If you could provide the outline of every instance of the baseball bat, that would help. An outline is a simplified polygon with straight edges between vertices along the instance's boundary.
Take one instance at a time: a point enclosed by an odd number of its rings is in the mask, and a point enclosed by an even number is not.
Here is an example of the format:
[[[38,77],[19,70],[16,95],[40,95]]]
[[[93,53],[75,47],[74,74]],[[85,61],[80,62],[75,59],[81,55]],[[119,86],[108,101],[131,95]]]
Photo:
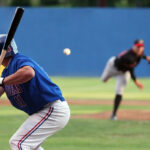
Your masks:
[[[21,19],[24,12],[24,9],[20,7],[17,7],[13,18],[12,21],[12,22],[9,29],[5,42],[0,56],[0,65],[1,65],[4,59],[7,52],[7,49],[11,42],[15,34],[17,28],[19,24]]]

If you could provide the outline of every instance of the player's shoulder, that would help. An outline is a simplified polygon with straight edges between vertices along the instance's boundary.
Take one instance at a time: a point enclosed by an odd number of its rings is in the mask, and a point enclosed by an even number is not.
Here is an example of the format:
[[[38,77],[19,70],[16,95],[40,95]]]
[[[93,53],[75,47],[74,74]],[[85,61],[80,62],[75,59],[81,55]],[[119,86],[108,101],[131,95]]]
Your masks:
[[[120,58],[124,56],[128,53],[128,50],[124,50],[117,56]]]
[[[19,53],[18,53],[13,57],[16,59],[32,59],[30,58],[29,57]]]
[[[128,50],[124,50],[124,55],[126,56],[131,55],[132,52],[133,54],[133,50],[131,49],[126,49]]]
[[[22,61],[34,61],[29,57],[19,53],[17,53],[14,57],[13,59],[15,62]]]
[[[35,65],[35,64],[34,60],[33,60],[27,56],[23,55],[24,54],[17,53],[12,59],[10,65],[11,67],[18,66],[25,64],[29,64],[32,65],[30,64],[34,65]]]

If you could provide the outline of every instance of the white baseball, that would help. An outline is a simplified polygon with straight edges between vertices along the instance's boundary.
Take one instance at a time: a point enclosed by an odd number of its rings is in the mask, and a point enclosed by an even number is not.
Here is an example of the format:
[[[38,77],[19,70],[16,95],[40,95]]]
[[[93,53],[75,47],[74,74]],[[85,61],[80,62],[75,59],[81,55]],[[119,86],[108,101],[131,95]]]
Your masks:
[[[65,48],[63,51],[64,54],[67,55],[67,56],[71,54],[71,50],[69,48]]]

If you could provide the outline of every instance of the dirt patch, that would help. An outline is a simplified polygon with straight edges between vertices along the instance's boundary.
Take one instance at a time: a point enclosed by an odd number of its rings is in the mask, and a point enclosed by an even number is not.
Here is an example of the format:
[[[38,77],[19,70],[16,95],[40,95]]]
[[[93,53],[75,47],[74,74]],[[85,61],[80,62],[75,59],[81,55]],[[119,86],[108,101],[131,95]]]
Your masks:
[[[113,101],[111,100],[67,100],[70,106],[71,105],[113,105]],[[146,100],[123,100],[122,103],[122,105],[131,106],[150,106],[150,101]],[[0,102],[0,106],[5,106],[3,105],[8,106],[9,106],[11,105],[9,101],[7,100],[1,99]]]
[[[68,103],[71,105],[113,105],[113,101],[111,100],[68,100]],[[123,100],[122,103],[122,105],[131,106],[150,106],[150,101],[146,100]]]
[[[119,110],[118,113],[118,120],[137,120],[146,121],[150,121],[150,110]],[[113,105],[113,101],[111,100],[68,100],[69,105]],[[76,115],[72,115],[72,118],[77,118],[100,119],[109,119],[111,114],[111,111],[106,112],[91,114],[86,114]],[[135,106],[150,106],[150,101],[136,100],[129,100],[125,101],[125,99],[122,103],[122,105]],[[9,106],[11,105],[9,101],[7,100],[0,100],[0,106]]]
[[[137,120],[144,121],[150,121],[150,111],[142,110],[144,111],[138,110],[122,110],[118,111],[118,120],[135,120],[139,121]],[[99,113],[91,114],[75,115],[72,116],[72,118],[81,119],[106,119],[108,120],[110,117],[111,113],[110,111],[108,112]]]
[[[7,100],[0,100],[0,106],[10,106],[11,105],[9,101]]]
[[[118,120],[137,120],[146,121],[150,121],[150,111],[148,110],[119,110],[118,113]],[[111,100],[70,100],[67,102],[71,105],[111,105],[111,106],[113,105],[113,101]],[[92,114],[86,114],[76,115],[72,115],[72,118],[89,119],[109,119],[111,115],[111,111],[109,111],[107,112],[98,113]],[[150,106],[150,101],[144,100],[123,100],[121,105],[130,106]]]

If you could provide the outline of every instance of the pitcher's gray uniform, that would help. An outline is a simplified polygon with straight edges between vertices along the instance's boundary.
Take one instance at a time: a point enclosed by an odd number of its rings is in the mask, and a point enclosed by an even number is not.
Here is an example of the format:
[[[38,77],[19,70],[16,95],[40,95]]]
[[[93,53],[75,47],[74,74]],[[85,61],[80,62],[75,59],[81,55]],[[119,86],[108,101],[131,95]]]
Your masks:
[[[114,56],[112,57],[108,60],[108,61],[106,66],[102,74],[101,79],[102,81],[107,82],[111,77],[115,76],[116,78],[116,94],[118,94],[122,95],[125,87],[129,80],[130,80],[130,76],[131,76],[129,71],[123,72],[117,69],[117,67],[115,65],[115,61],[116,57]]]

